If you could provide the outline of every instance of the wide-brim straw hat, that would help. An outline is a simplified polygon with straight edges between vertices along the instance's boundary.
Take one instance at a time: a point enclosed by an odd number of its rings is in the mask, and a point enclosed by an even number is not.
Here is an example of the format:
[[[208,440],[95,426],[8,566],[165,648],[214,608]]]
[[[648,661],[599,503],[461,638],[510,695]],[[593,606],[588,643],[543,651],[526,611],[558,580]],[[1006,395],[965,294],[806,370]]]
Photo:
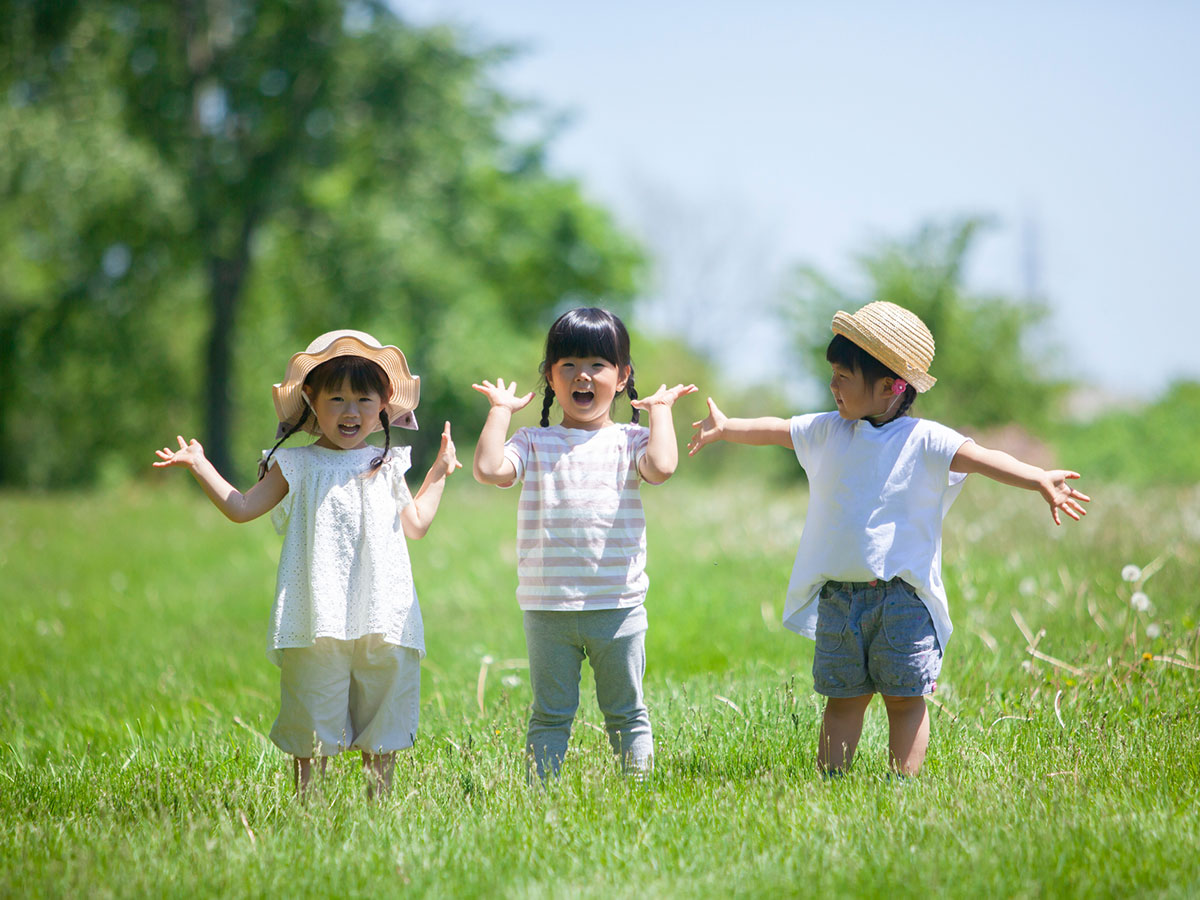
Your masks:
[[[283,382],[274,385],[273,396],[280,424],[280,434],[299,420],[304,408],[303,385],[310,372],[320,364],[340,356],[359,356],[378,364],[388,379],[390,390],[387,406],[388,419],[393,425],[416,429],[416,421],[413,413],[419,401],[420,378],[411,374],[404,354],[398,347],[382,344],[366,332],[345,329],[327,332],[318,337],[302,352],[295,354],[289,361]],[[321,434],[315,416],[310,415],[302,429],[312,434]]]
[[[886,301],[876,301],[866,304],[853,314],[838,310],[832,321],[832,331],[848,339],[901,377],[922,394],[936,383],[936,378],[928,373],[935,351],[933,335],[917,315],[904,308]]]

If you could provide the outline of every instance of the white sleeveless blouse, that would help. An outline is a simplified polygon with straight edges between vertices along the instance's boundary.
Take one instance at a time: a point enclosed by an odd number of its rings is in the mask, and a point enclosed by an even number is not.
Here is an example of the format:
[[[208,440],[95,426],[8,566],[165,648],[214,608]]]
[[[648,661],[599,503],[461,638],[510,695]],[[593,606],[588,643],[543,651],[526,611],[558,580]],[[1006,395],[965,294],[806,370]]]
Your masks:
[[[349,640],[379,633],[386,642],[415,649],[424,657],[423,623],[413,583],[410,561],[399,513],[413,501],[403,475],[410,467],[410,447],[391,448],[384,464],[374,475],[365,474],[381,449],[373,446],[344,451],[312,445],[278,450],[272,459],[288,482],[288,493],[272,512],[272,523],[284,537],[268,636],[267,655],[279,666],[283,648],[309,647],[318,636]]]

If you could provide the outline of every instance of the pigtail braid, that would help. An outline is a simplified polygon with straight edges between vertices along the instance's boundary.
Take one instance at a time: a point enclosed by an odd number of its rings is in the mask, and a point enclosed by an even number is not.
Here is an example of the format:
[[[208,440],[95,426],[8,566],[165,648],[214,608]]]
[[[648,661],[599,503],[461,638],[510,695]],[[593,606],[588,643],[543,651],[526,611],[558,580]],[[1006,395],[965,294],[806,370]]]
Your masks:
[[[638,399],[638,393],[635,387],[634,377],[632,371],[626,383],[626,390],[629,400],[633,401]],[[637,407],[632,407],[632,424],[639,424],[640,411]]]
[[[385,437],[385,443],[381,455],[376,458],[371,462],[368,474],[373,474],[379,470],[386,460],[390,449],[390,422],[387,409],[385,408],[379,414],[379,418]]]
[[[904,396],[894,417],[892,418],[898,418],[902,416],[907,415],[917,396],[917,391],[911,384],[906,386]]]
[[[300,430],[309,417],[310,413],[310,408],[305,404],[302,410],[302,414],[296,423],[289,426],[283,435],[270,450],[267,456],[258,462],[258,481],[261,481],[266,475],[268,471],[271,458],[280,445],[291,436]]]
[[[544,393],[544,399],[540,422],[541,427],[549,427],[549,414],[553,404],[554,398],[553,390],[548,384]]]

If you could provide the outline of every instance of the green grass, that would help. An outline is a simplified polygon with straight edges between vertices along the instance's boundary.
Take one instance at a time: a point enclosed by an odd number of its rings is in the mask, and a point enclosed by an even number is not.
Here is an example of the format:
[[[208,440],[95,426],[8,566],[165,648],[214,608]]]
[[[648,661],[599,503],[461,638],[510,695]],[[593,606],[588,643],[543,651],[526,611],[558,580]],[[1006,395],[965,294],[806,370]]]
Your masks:
[[[873,703],[853,773],[841,780],[822,781],[812,763],[821,704],[811,691],[812,643],[781,630],[778,620],[806,501],[803,487],[698,483],[685,468],[669,486],[645,491],[651,527],[647,690],[656,737],[656,771],[646,784],[615,775],[589,683],[562,779],[545,792],[527,788],[521,751],[529,692],[513,565],[515,494],[482,489],[461,476],[452,484],[433,532],[412,549],[430,653],[423,667],[421,735],[399,762],[394,795],[370,805],[354,758],[338,758],[310,804],[293,800],[288,761],[264,739],[276,711],[277,673],[262,651],[279,541],[265,520],[239,527],[225,522],[187,479],[166,477],[116,493],[55,496],[0,495],[0,574],[7,620],[0,641],[0,896],[278,895],[581,896],[971,895],[1004,896],[1194,896],[1200,889],[1198,790],[1200,783],[1200,646],[1196,625],[1200,491],[1151,493],[1087,484],[1097,499],[1086,521],[1055,529],[1038,497],[973,479],[947,521],[944,570],[956,625],[934,705],[932,745],[922,776],[900,784],[886,779],[886,717]],[[1143,584],[1122,582],[1120,569],[1131,562],[1149,570]],[[1148,594],[1154,609],[1138,613],[1128,601],[1135,587]],[[1030,655],[1018,618],[1044,658]]]

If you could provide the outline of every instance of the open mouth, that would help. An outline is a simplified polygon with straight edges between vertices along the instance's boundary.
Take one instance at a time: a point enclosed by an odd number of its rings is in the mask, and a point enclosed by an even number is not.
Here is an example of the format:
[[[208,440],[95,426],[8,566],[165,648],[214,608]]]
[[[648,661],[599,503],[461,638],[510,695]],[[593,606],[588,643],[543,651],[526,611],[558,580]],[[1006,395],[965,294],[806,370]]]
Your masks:
[[[357,425],[339,425],[338,428],[341,434],[347,437],[355,437],[360,430],[361,426]]]
[[[590,391],[574,391],[572,394],[573,400],[580,405],[589,405],[594,399],[594,392]]]

